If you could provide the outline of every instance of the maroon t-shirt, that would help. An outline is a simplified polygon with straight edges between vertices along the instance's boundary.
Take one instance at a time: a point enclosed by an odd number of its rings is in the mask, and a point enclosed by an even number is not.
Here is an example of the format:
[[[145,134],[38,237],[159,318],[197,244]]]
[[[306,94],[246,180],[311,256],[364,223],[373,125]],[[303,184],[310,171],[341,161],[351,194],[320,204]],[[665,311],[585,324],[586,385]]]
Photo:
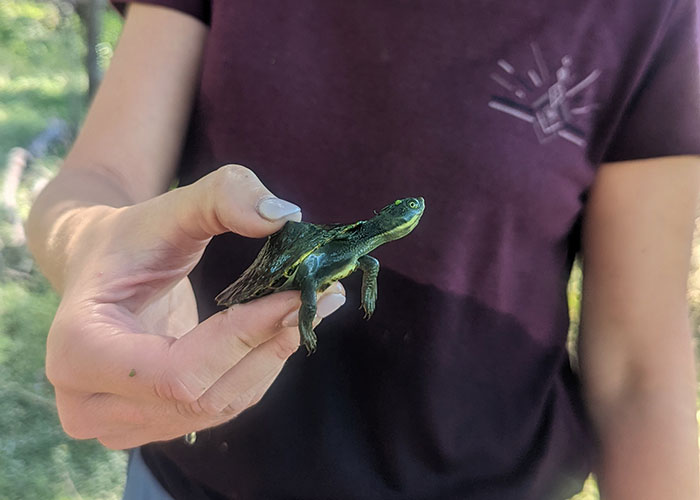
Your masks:
[[[190,183],[224,163],[250,166],[276,195],[300,204],[305,220],[321,223],[356,221],[401,196],[424,196],[427,210],[412,235],[373,252],[381,263],[377,309],[370,321],[364,321],[359,306],[360,273],[345,280],[349,303],[318,326],[319,346],[315,355],[295,354],[261,402],[224,426],[201,432],[192,447],[181,439],[144,446],[143,458],[175,498],[263,498],[543,500],[563,498],[576,492],[592,465],[593,442],[565,345],[568,325],[566,283],[579,243],[579,229],[588,191],[600,162],[700,152],[700,114],[692,0],[560,0],[382,1],[152,0],[181,10],[210,25],[198,95],[179,173],[181,183]],[[192,276],[202,317],[216,312],[213,298],[251,262],[263,242],[226,234],[213,240]]]

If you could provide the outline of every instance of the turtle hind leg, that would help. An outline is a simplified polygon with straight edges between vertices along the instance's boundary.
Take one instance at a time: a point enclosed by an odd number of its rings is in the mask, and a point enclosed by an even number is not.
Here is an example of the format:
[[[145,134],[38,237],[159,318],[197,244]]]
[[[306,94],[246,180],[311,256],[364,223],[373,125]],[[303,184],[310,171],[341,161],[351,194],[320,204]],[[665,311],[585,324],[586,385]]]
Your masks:
[[[299,311],[299,329],[301,341],[305,346],[309,355],[316,350],[317,338],[313,330],[313,321],[315,318],[317,310],[316,285],[313,279],[307,278],[301,283],[301,298],[302,304]]]
[[[377,278],[379,270],[379,261],[368,255],[358,258],[358,267],[363,271],[361,306],[364,310],[365,314],[365,319],[369,319],[373,314],[377,297]]]

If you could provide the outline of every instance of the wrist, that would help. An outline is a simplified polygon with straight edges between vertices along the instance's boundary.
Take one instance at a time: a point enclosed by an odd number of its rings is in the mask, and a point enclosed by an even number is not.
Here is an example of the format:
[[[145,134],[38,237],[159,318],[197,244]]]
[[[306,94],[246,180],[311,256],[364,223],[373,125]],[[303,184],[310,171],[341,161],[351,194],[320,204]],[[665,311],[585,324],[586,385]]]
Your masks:
[[[112,186],[105,182],[100,183],[96,175],[88,180],[78,172],[62,171],[44,189],[33,205],[26,224],[28,246],[43,273],[58,292],[62,293],[65,287],[66,278],[77,265],[76,260],[82,249],[90,246],[91,235],[104,219],[117,209],[112,206],[98,203],[98,199],[102,197],[114,203],[119,197]]]

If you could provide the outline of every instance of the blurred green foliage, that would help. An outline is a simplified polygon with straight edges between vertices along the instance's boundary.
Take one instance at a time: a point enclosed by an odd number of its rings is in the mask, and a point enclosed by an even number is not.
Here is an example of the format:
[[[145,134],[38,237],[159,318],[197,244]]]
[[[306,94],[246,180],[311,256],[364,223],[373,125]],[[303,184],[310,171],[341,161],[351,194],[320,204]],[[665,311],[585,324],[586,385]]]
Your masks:
[[[125,453],[106,450],[95,441],[75,441],[64,434],[58,420],[52,387],[44,375],[46,336],[58,302],[57,296],[33,266],[26,248],[6,245],[10,228],[6,211],[0,209],[0,500],[116,499],[121,497],[126,460]],[[72,134],[77,130],[87,107],[87,79],[82,62],[86,49],[82,35],[83,29],[70,3],[65,1],[1,0],[0,5],[0,190],[5,174],[5,160],[12,147],[27,147],[53,120],[60,119],[67,123]],[[59,142],[43,157],[33,159],[24,173],[17,197],[17,213],[25,218],[34,195],[34,183],[54,173],[67,147],[67,141]],[[106,68],[121,27],[121,18],[111,10],[104,16],[103,37],[97,48],[102,66]]]
[[[85,46],[82,36],[83,28],[70,2],[59,0],[48,1],[4,0],[0,4],[0,99],[0,153],[6,154],[12,147],[23,146],[43,129],[50,118],[61,118],[77,128],[84,115],[87,105],[86,99],[87,79],[83,66]],[[110,59],[121,28],[121,18],[109,9],[103,18],[102,39],[97,48],[101,68],[106,68]]]
[[[84,95],[88,80],[83,74],[80,57],[85,50],[81,40],[79,21],[75,15],[69,14],[68,4],[63,2],[2,1],[0,5],[0,60],[4,62],[0,66],[0,149],[4,157],[11,147],[26,146],[29,140],[43,130],[49,117],[58,117],[74,124],[78,123],[85,110]]]
[[[122,486],[125,460],[123,453],[107,452],[96,441],[74,441],[64,434],[59,423],[53,399],[53,391],[44,374],[43,362],[46,335],[59,299],[42,281],[32,283],[7,282],[0,284],[0,427],[2,433],[0,437],[0,498],[7,499],[118,498]]]

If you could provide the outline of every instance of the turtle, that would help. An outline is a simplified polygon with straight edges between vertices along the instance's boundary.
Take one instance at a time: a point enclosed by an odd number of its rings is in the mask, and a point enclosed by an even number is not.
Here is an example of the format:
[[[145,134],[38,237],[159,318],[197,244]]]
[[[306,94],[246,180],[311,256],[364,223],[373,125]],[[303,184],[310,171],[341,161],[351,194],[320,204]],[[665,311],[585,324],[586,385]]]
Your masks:
[[[361,292],[361,307],[367,320],[374,313],[377,296],[377,277],[379,269],[379,261],[368,254],[382,244],[404,237],[416,227],[424,211],[425,203],[423,197],[412,197],[397,200],[380,210],[373,218],[348,224],[321,225],[305,222],[287,221],[283,227],[269,237],[253,262],[235,281],[216,296],[215,300],[218,305],[227,307],[252,300],[275,292],[287,290],[300,290],[302,304],[299,311],[299,330],[301,339],[309,354],[316,350],[317,340],[312,323],[316,314],[316,294],[323,291],[332,283],[360,269],[363,273]]]

